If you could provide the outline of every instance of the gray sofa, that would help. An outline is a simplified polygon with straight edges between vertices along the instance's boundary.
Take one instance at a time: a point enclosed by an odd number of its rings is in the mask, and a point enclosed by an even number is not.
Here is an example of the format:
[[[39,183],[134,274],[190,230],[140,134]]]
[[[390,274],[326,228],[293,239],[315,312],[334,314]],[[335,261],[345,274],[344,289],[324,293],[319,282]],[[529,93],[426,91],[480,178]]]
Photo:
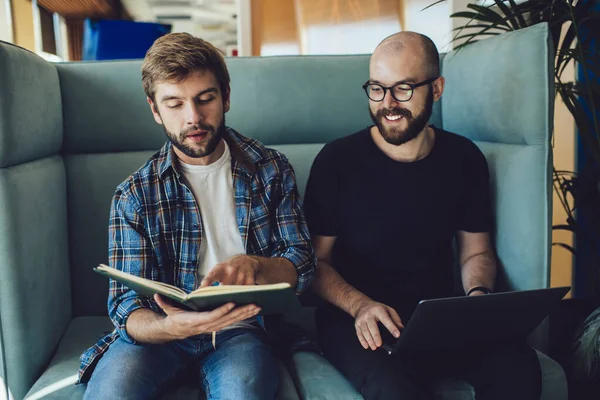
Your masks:
[[[154,123],[141,87],[140,61],[50,64],[30,52],[6,43],[0,43],[0,393],[12,399],[80,399],[85,387],[75,384],[80,354],[113,326],[106,316],[107,280],[91,271],[94,266],[106,260],[109,203],[115,187],[164,143],[165,137],[160,127]],[[490,165],[497,222],[495,241],[502,268],[499,286],[517,290],[549,286],[551,189],[550,172],[551,163],[550,140],[553,116],[552,57],[546,24],[490,39],[444,57],[441,66],[448,85],[440,103],[436,103],[433,124],[469,137],[484,151]],[[227,59],[232,78],[232,104],[226,124],[287,154],[295,169],[302,194],[312,160],[325,143],[371,124],[361,84],[368,78],[368,56],[309,56],[305,57],[237,58]],[[345,379],[316,352],[302,351],[282,363],[279,399],[361,399]],[[543,375],[543,400],[566,400],[566,381],[561,366],[540,353]],[[464,382],[449,379],[435,386],[439,399],[474,399],[472,389]],[[287,317],[312,331],[312,310],[305,309]],[[194,398],[200,394],[192,387],[180,387],[167,398]],[[539,329],[533,343],[539,349],[544,350],[544,329]]]

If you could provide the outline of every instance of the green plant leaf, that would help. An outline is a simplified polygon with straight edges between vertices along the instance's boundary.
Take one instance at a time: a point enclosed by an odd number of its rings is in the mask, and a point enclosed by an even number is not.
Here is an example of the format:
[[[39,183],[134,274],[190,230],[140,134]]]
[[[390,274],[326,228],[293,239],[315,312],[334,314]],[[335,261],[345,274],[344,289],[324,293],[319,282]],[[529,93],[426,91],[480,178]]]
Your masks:
[[[491,24],[498,21],[493,20],[482,14],[473,12],[465,11],[460,11],[462,12],[457,12],[450,15],[451,18],[463,18],[476,21],[485,22]],[[509,30],[513,30],[512,29],[508,24],[504,23],[503,25],[507,27]]]
[[[465,42],[455,47],[456,51],[470,44],[478,41],[477,36],[489,35],[488,31],[492,31],[494,35],[511,30],[507,25],[500,25],[496,22],[487,23],[483,24],[475,24],[471,25],[471,21],[473,21],[473,18],[464,25],[456,28],[453,31],[457,31],[454,36],[452,40],[453,41],[459,40],[459,38],[465,38],[461,34],[463,30],[470,29],[474,26],[479,26],[483,28],[475,32],[469,32],[468,35],[474,35]],[[502,32],[493,32],[494,29],[498,29],[502,31]],[[507,22],[504,19],[503,22]]]
[[[568,225],[553,225],[552,228],[554,230],[564,230],[569,231],[575,233],[576,229],[575,227]]]
[[[514,1],[515,0],[508,0],[509,5],[510,3],[511,12],[513,12],[517,20],[520,27],[522,28],[528,26],[527,22],[526,22],[522,12],[521,12],[519,8]]]
[[[552,243],[552,246],[556,246],[564,248],[569,251],[574,255],[575,255],[576,257],[577,253],[576,249],[571,246],[564,243],[556,242]]]
[[[439,0],[427,6],[420,10],[421,12],[426,10],[436,5],[446,1],[447,0]]]
[[[508,21],[508,19],[498,13],[487,7],[482,6],[474,4],[467,4],[467,8],[471,9],[488,18],[490,22],[495,22],[499,23]],[[511,26],[507,24],[507,26]]]
[[[480,33],[466,34],[454,37],[454,41],[467,38],[475,38],[481,36],[496,36],[502,34],[499,32],[488,32],[486,33]]]
[[[514,30],[517,30],[524,27],[519,24],[519,22],[511,9],[506,5],[504,0],[494,0],[494,2],[497,6],[502,12],[506,18],[507,20]]]
[[[560,47],[557,51],[558,61],[560,67],[558,75],[561,76],[569,61],[572,56],[571,48],[576,37],[576,32],[572,25],[570,25],[563,39],[562,43]],[[571,57],[566,57],[571,54]]]
[[[490,28],[498,29],[502,30],[506,32],[510,32],[512,30],[504,26],[495,25],[479,24],[470,24],[467,26],[460,26],[453,29],[452,31],[455,31],[465,29],[466,27],[474,29],[477,28],[483,28],[492,29]]]

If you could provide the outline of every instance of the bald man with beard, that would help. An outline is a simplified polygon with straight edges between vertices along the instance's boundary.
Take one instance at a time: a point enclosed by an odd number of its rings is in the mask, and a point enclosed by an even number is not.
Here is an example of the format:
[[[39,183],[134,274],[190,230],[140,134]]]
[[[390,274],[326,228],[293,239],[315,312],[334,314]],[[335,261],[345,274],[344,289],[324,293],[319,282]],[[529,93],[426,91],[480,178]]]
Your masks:
[[[539,400],[541,393],[541,371],[535,351],[524,343],[425,355],[397,354],[390,356],[380,349],[384,340],[392,341],[398,338],[420,300],[453,296],[454,239],[461,270],[462,288],[467,296],[480,296],[493,291],[496,274],[496,257],[490,239],[493,222],[489,189],[489,173],[485,157],[474,143],[462,136],[428,125],[434,103],[442,97],[445,81],[439,70],[439,54],[433,42],[426,36],[411,32],[402,32],[388,37],[379,44],[370,60],[370,78],[363,86],[369,101],[369,111],[374,125],[326,145],[316,158],[312,167],[306,191],[305,212],[318,262],[318,272],[312,289],[326,301],[317,310],[318,339],[326,356],[349,380],[366,399],[432,399],[431,382],[449,375],[466,379],[475,388],[477,400]],[[439,326],[441,336],[452,326]]]

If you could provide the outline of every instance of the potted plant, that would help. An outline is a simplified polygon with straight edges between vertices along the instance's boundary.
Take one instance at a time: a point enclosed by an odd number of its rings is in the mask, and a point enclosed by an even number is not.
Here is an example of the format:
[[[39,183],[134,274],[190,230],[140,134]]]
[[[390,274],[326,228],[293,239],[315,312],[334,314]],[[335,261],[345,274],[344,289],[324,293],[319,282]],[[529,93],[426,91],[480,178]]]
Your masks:
[[[580,396],[593,386],[596,390],[600,389],[600,287],[600,111],[600,25],[600,0],[525,0],[518,3],[514,0],[493,0],[492,5],[468,4],[466,11],[454,13],[450,17],[465,20],[464,24],[454,29],[453,41],[458,44],[454,48],[459,49],[476,41],[543,22],[547,22],[550,28],[555,55],[554,76],[556,95],[560,96],[574,120],[580,144],[579,149],[578,172],[553,169],[553,183],[561,205],[565,210],[567,217],[563,224],[555,225],[553,229],[570,231],[574,233],[577,245],[572,247],[563,243],[552,243],[571,251],[583,267],[585,277],[584,287],[576,287],[578,293],[587,293],[587,298],[565,303],[561,320],[563,342],[566,336],[568,344],[560,346],[553,356],[563,364],[571,382],[572,398],[589,398]],[[573,61],[579,69],[575,81],[565,79],[565,67]],[[441,0],[431,4],[428,8],[446,0]],[[577,279],[577,285],[584,281]],[[551,317],[551,330],[554,324]]]

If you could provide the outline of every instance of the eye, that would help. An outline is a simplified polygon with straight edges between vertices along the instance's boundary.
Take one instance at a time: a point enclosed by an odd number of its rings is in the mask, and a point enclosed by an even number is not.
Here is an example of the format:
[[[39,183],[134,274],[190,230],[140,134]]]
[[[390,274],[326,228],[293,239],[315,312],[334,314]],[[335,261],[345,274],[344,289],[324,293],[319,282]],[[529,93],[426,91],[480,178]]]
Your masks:
[[[402,83],[395,86],[394,85],[394,90],[397,91],[410,91],[413,89],[407,84],[402,84]]]
[[[181,107],[182,105],[182,103],[170,103],[172,104],[167,104],[167,107],[170,109],[176,109]]]
[[[374,93],[378,93],[382,91],[382,90],[381,86],[377,85],[370,85],[369,88],[370,92]]]
[[[201,97],[196,101],[201,104],[206,104],[212,102],[215,98],[215,96],[213,95],[206,97]]]

